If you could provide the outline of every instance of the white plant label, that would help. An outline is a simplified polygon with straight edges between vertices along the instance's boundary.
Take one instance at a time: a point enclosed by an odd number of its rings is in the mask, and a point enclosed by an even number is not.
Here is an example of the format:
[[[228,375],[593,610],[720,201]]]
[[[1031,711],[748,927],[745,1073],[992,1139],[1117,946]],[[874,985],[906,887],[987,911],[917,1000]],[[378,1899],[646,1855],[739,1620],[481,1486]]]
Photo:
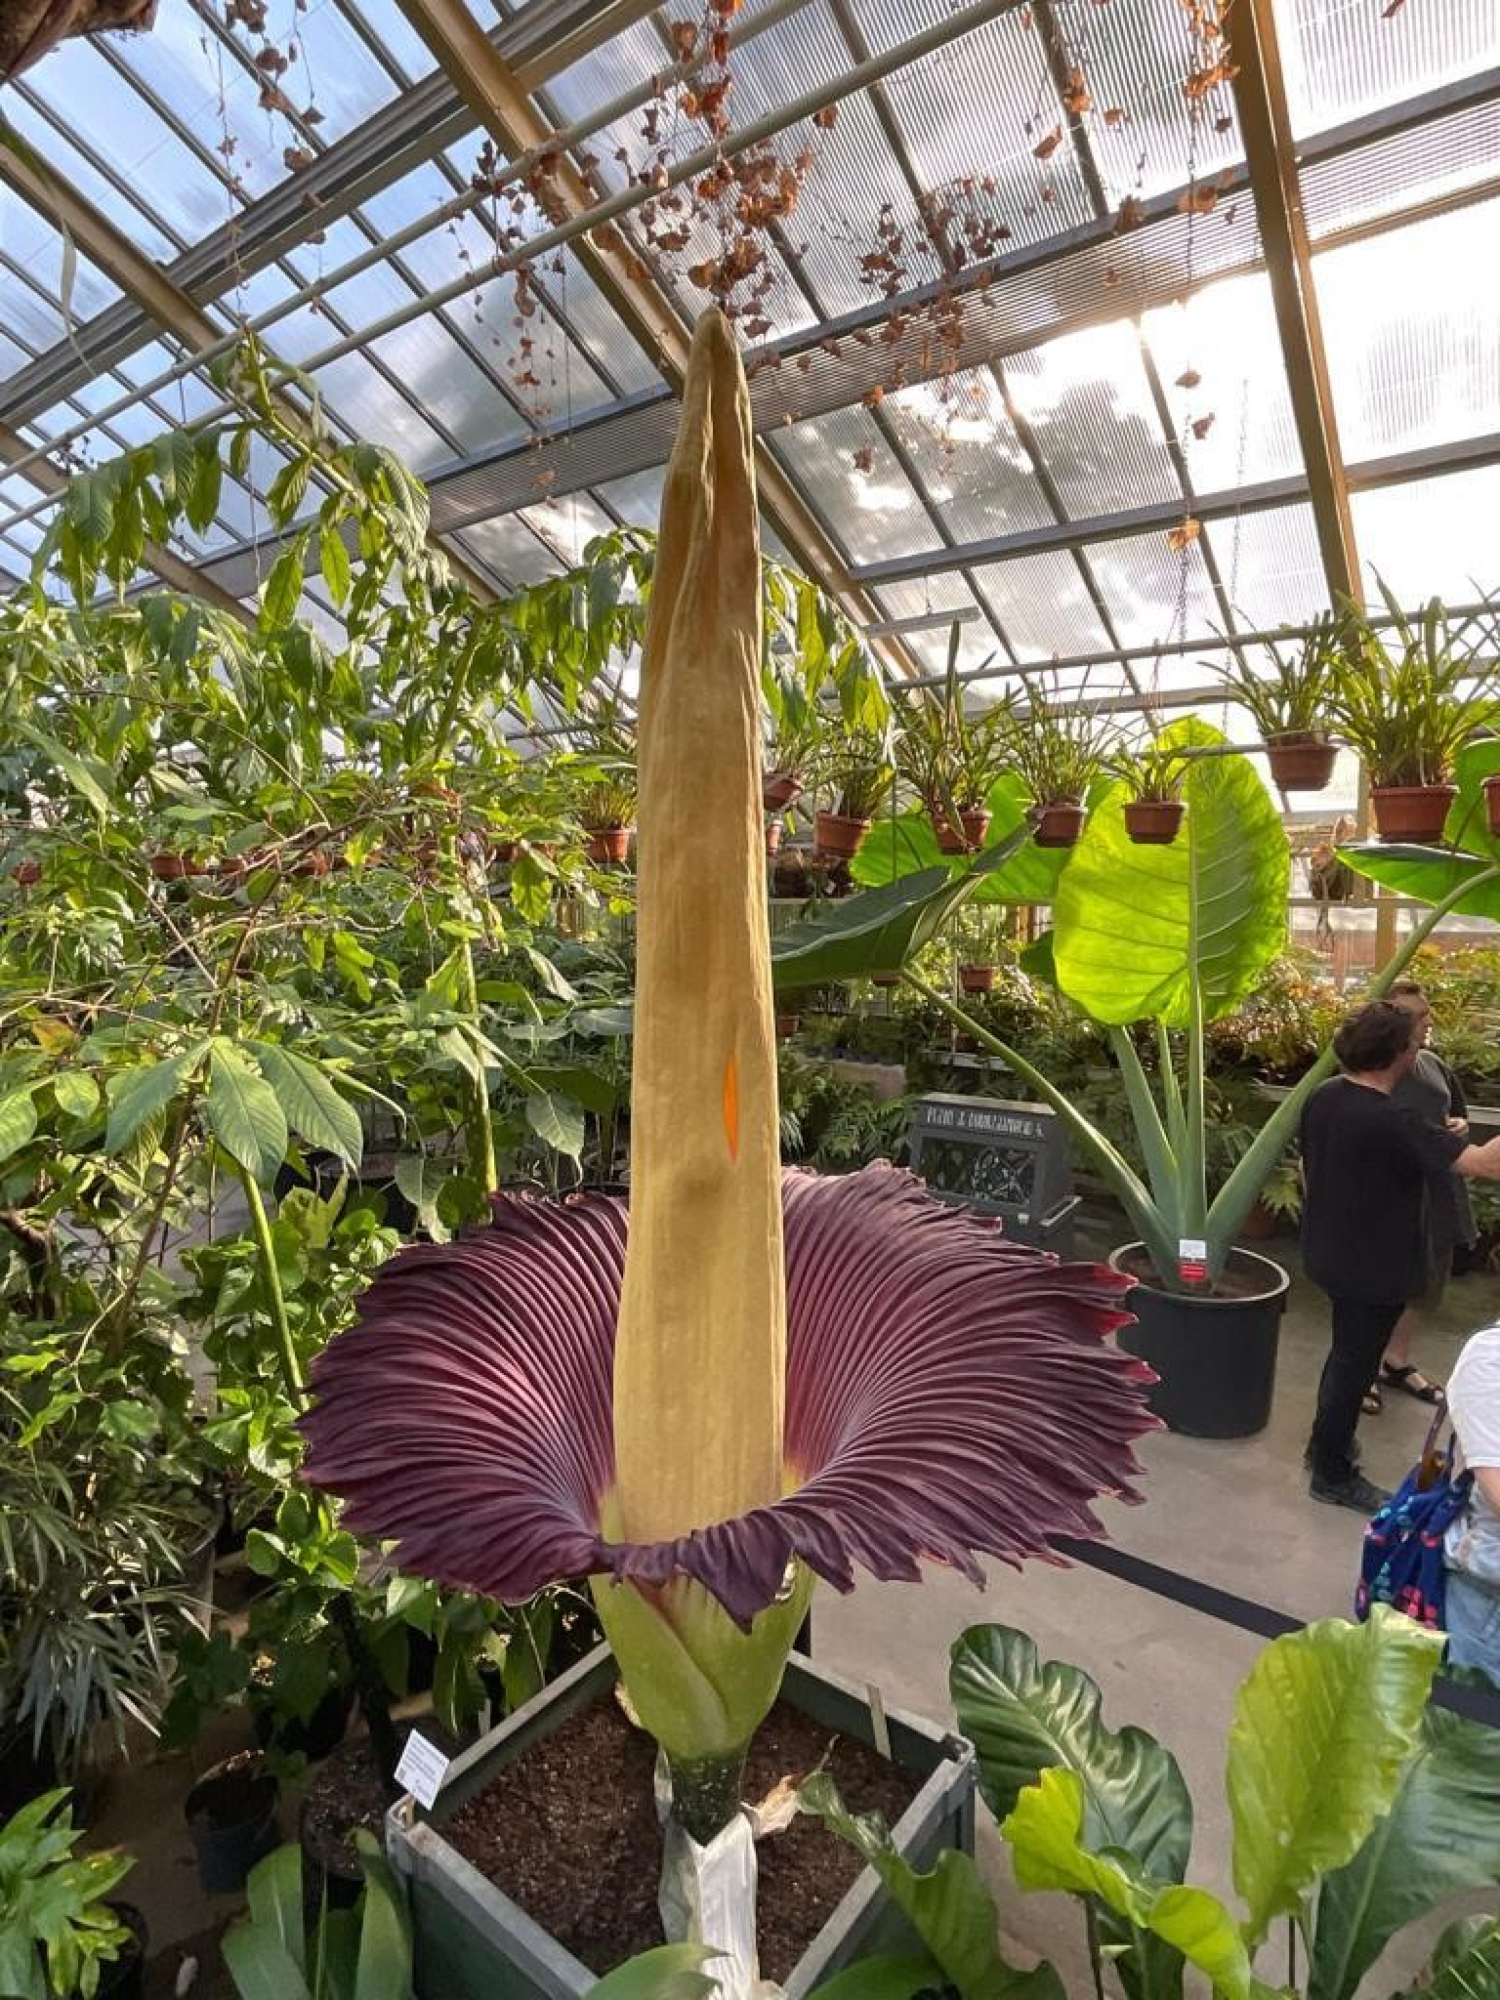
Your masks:
[[[404,1786],[424,1809],[432,1807],[447,1778],[450,1760],[418,1732],[413,1732],[408,1738],[395,1774],[397,1784]]]
[[[1178,1247],[1179,1265],[1179,1275],[1183,1281],[1192,1283],[1201,1282],[1207,1277],[1207,1242],[1199,1239],[1180,1239]]]

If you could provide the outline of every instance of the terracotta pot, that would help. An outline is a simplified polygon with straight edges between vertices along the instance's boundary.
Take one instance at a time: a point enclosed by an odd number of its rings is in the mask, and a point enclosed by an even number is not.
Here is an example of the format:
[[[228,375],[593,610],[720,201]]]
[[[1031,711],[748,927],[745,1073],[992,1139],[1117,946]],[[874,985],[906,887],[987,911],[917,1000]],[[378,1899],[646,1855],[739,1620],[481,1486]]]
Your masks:
[[[770,818],[765,825],[765,852],[768,860],[773,860],[780,852],[783,835],[783,824],[778,818]]]
[[[1338,748],[1313,732],[1288,732],[1266,739],[1266,753],[1273,781],[1282,789],[1288,791],[1320,791],[1332,780]]]
[[[410,795],[414,798],[434,801],[450,808],[457,808],[461,803],[461,795],[456,791],[444,785],[431,781],[419,781],[410,785]]]
[[[851,859],[856,855],[871,829],[872,822],[867,819],[850,817],[819,811],[815,819],[815,854],[824,859]]]
[[[897,988],[900,984],[900,975],[892,973],[877,973],[871,975],[871,985],[882,988]]]
[[[772,772],[763,777],[763,807],[768,812],[783,812],[802,794],[804,787],[802,779],[793,774],[784,772]]]
[[[329,852],[321,848],[312,848],[305,852],[293,865],[290,871],[294,876],[314,878],[319,878],[327,875],[334,864]]]
[[[1086,810],[1082,805],[1066,802],[1042,804],[1033,838],[1037,846],[1051,849],[1070,848],[1076,844],[1081,834],[1086,817]]]
[[[509,865],[515,862],[520,851],[519,841],[512,839],[496,842],[493,851],[493,858],[497,864]]]
[[[962,965],[959,969],[959,979],[961,990],[969,994],[989,993],[994,989],[997,968],[991,965]]]
[[[1483,789],[1489,827],[1492,833],[1500,833],[1500,776],[1484,780]]]
[[[1136,800],[1124,805],[1124,817],[1128,837],[1134,844],[1165,845],[1174,842],[1186,812],[1185,802],[1178,800]]]
[[[216,873],[220,878],[230,881],[238,881],[269,862],[271,857],[266,850],[250,850],[239,854],[223,857],[217,865]]]
[[[1278,1232],[1281,1219],[1257,1197],[1241,1225],[1239,1233],[1244,1240],[1259,1242],[1271,1240]]]
[[[777,1015],[775,1019],[775,1027],[778,1038],[787,1039],[796,1034],[800,1026],[800,1015]]]
[[[15,865],[11,871],[14,880],[23,887],[33,885],[40,880],[42,873],[42,864],[35,860],[25,860]]]
[[[991,813],[983,808],[960,812],[960,826],[956,828],[941,814],[929,811],[929,818],[936,836],[940,852],[947,854],[954,854],[977,851],[983,845],[992,817]]]
[[[1380,838],[1384,843],[1407,842],[1430,844],[1440,840],[1448,812],[1457,795],[1457,787],[1450,785],[1373,787],[1370,792],[1371,808]]]
[[[187,855],[179,852],[161,851],[150,856],[151,872],[157,880],[167,881],[184,879],[199,872],[198,865]]]
[[[587,858],[596,865],[623,864],[627,858],[634,828],[627,826],[588,829]]]

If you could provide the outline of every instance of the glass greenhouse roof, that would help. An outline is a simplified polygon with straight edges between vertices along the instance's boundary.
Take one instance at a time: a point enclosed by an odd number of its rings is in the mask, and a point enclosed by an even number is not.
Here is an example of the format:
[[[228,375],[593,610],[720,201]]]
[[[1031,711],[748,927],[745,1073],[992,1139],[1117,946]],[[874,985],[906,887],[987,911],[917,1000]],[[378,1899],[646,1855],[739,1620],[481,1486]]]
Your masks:
[[[731,236],[671,186],[711,140],[704,104],[718,70],[675,77],[715,23],[729,31],[726,151],[756,128],[786,198],[758,230],[752,300],[741,292],[770,545],[821,578],[881,640],[893,670],[939,672],[953,615],[980,695],[1036,683],[1117,705],[1196,706],[1246,738],[1254,731],[1213,697],[1213,663],[1329,603],[1343,488],[1343,559],[1366,587],[1468,602],[1493,585],[1493,525],[1500,503],[1500,15],[1496,0],[1239,0],[1257,60],[1215,45],[1212,6],[1171,0],[552,0],[163,0],[151,32],[62,42],[0,93],[0,581],[25,574],[61,471],[106,457],[219,405],[202,350],[250,322],[271,354],[308,371],[337,430],[389,443],[430,483],[435,535],[496,593],[553,573],[614,524],[654,520],[672,427],[674,356]],[[259,498],[278,467],[269,445],[225,488],[215,524],[173,551],[232,594],[250,596],[276,553]],[[570,217],[610,199],[626,204],[607,231],[569,232]],[[504,163],[561,131],[553,156],[504,182]],[[1300,260],[1315,312],[1288,311]],[[506,268],[546,232],[522,287]],[[1309,457],[1309,396],[1324,413],[1323,441]],[[1265,143],[1247,92],[1271,105]]]

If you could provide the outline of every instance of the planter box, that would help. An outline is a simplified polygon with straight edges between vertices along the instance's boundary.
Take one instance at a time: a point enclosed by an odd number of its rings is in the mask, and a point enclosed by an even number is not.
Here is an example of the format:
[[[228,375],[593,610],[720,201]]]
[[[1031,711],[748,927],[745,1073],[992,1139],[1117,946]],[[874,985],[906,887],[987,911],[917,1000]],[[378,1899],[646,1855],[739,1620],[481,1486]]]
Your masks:
[[[414,1971],[417,2000],[582,2000],[600,1977],[562,1948],[516,1904],[445,1841],[441,1828],[448,1817],[537,1741],[613,1687],[617,1675],[608,1647],[600,1647],[457,1760],[434,1808],[427,1812],[405,1798],[392,1807],[386,1823],[387,1852],[394,1868],[408,1881],[414,1929]],[[946,1847],[972,1852],[974,1825],[973,1752],[965,1741],[917,1718],[887,1711],[890,1754],[896,1764],[922,1782],[915,1798],[893,1830],[900,1851],[918,1868],[930,1868]],[[864,1869],[786,1981],[787,2000],[799,2000],[837,1969],[871,1953],[911,1948],[915,1940],[871,1869]],[[877,1734],[865,1694],[796,1653],[788,1665],[781,1698],[838,1732],[873,1745]]]

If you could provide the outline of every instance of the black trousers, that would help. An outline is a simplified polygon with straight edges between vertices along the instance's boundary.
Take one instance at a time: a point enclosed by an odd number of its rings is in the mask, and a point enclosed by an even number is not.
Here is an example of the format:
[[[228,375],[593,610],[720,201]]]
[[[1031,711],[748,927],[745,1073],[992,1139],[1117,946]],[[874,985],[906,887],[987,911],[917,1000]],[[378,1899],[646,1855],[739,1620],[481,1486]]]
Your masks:
[[[1332,1343],[1322,1374],[1308,1454],[1309,1466],[1316,1477],[1336,1483],[1350,1478],[1358,1467],[1355,1437],[1363,1395],[1375,1379],[1387,1342],[1404,1308],[1404,1300],[1373,1303],[1332,1298]]]

